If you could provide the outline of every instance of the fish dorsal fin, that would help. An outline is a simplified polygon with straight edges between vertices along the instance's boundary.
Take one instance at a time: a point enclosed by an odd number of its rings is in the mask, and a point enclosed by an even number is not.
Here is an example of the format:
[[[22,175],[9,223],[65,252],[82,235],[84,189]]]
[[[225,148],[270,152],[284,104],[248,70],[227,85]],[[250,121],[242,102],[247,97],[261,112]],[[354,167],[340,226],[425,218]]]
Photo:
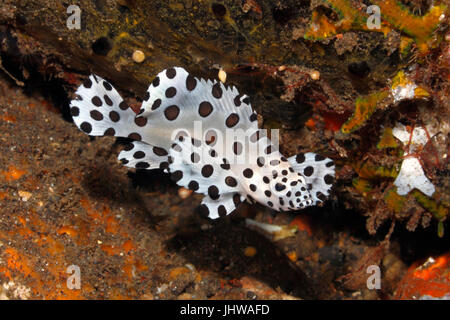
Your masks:
[[[235,87],[226,87],[220,82],[195,78],[184,69],[180,67],[174,67],[162,71],[155,78],[149,87],[139,112],[140,116],[147,118],[152,128],[142,140],[154,145],[169,149],[173,142],[175,132],[182,130],[186,131],[190,136],[199,139],[203,138],[198,136],[199,132],[194,132],[195,123],[202,126],[203,130],[213,128],[225,134],[226,129],[241,129],[245,131],[251,128],[257,129],[257,115],[252,110],[248,96],[239,93]]]

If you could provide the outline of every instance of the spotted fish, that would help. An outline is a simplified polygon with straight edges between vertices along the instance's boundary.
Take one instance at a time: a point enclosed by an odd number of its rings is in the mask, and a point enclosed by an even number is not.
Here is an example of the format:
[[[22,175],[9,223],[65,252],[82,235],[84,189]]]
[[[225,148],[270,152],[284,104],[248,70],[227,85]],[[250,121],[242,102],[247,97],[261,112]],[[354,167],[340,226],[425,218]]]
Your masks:
[[[107,136],[126,137],[134,140],[120,152],[119,159],[125,166],[142,169],[163,169],[179,185],[205,195],[200,208],[213,219],[232,213],[242,201],[258,202],[277,211],[297,210],[323,202],[328,195],[334,179],[334,161],[314,153],[303,153],[285,159],[263,129],[258,128],[257,115],[252,109],[249,99],[245,94],[240,94],[235,87],[226,87],[220,82],[195,78],[182,68],[174,67],[160,72],[154,79],[148,89],[138,115],[129,107],[110,83],[98,76],[92,75],[76,90],[76,97],[70,104],[72,116],[77,127],[91,136]]]

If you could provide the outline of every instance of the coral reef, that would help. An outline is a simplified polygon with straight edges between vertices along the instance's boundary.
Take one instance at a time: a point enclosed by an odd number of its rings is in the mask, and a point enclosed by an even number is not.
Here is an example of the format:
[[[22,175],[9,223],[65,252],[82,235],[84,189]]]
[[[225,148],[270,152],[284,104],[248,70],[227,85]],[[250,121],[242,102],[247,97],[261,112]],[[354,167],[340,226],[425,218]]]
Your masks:
[[[357,97],[355,104],[355,109],[354,113],[347,122],[342,125],[341,130],[344,133],[349,133],[361,128],[364,124],[378,108],[385,108],[391,104],[397,103],[403,100],[426,98],[430,96],[428,92],[423,88],[413,83],[405,74],[402,69],[392,80],[390,88],[372,94],[366,97]]]
[[[332,299],[445,298],[448,291],[448,209],[450,205],[448,152],[450,95],[450,38],[448,1],[315,0],[311,1],[227,0],[180,1],[108,0],[79,0],[82,11],[81,29],[67,29],[66,4],[52,0],[3,1],[0,11],[0,119],[3,162],[0,170],[0,298],[145,299],[252,299],[323,298]],[[114,159],[125,141],[89,139],[75,130],[69,108],[76,89],[91,72],[115,84],[124,99],[136,113],[155,74],[171,66],[182,67],[197,77],[216,78],[250,96],[260,129],[279,129],[281,152],[289,156],[312,151],[334,160],[337,178],[329,202],[293,214],[279,213],[275,217],[269,208],[245,205],[235,214],[214,224],[199,217],[196,205],[202,200],[186,189],[179,189],[161,174],[122,170]],[[65,267],[77,261],[85,271],[82,291],[67,291]],[[383,290],[365,289],[366,267],[378,263],[382,269]],[[274,224],[274,233],[270,239],[244,227],[249,218],[261,225]],[[377,23],[371,4],[380,7],[380,28],[369,28],[367,22]],[[398,284],[409,265],[411,269],[402,283]],[[424,265],[423,258],[434,258]]]
[[[389,96],[388,92],[385,90],[383,91],[374,93],[366,97],[358,97],[355,102],[355,109],[354,113],[348,121],[342,125],[341,130],[344,133],[350,133],[360,128],[370,117],[374,113],[377,108],[377,106],[381,104],[383,100]]]
[[[422,16],[417,16],[413,14],[403,5],[397,1],[388,1],[376,0],[371,2],[379,7],[381,20],[379,27],[370,27],[367,22],[369,18],[368,12],[362,4],[355,8],[350,0],[323,0],[339,15],[339,20],[335,22],[330,21],[326,15],[317,11],[313,11],[310,25],[304,36],[306,39],[319,40],[335,36],[339,34],[355,30],[383,32],[386,36],[391,30],[398,30],[411,38],[403,38],[402,51],[408,47],[412,39],[422,53],[428,52],[436,40],[433,34],[438,25],[443,20],[443,15],[446,9],[446,5],[440,4],[431,7],[427,13]]]

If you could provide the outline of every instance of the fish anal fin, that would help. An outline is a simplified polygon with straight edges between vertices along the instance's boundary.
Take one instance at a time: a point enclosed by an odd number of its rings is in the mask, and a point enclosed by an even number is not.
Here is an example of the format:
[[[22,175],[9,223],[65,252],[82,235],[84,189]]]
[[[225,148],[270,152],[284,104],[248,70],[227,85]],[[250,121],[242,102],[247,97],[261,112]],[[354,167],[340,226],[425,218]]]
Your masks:
[[[234,192],[228,192],[230,193],[221,194],[218,199],[214,200],[207,196],[204,197],[201,204],[201,209],[202,213],[206,215],[212,219],[217,219],[225,216],[232,213],[236,209],[239,204],[246,199],[238,193]]]

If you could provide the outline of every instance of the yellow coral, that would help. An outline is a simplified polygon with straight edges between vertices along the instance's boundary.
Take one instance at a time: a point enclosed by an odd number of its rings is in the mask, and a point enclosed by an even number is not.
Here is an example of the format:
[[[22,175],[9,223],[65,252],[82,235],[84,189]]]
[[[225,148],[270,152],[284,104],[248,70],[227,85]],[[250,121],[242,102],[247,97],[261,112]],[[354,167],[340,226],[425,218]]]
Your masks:
[[[357,192],[358,192],[364,195],[365,196],[367,192],[369,192],[371,191],[373,187],[371,182],[369,180],[361,178],[356,178],[352,180],[352,184]]]
[[[394,102],[399,101],[404,99],[419,98],[425,98],[430,96],[428,92],[422,87],[418,86],[405,74],[403,70],[400,70],[397,74],[392,80],[391,92],[394,98]]]
[[[397,190],[396,192],[396,187],[393,187],[387,191],[385,197],[384,196],[384,201],[389,209],[394,212],[398,214],[399,212],[400,214],[402,210],[406,200],[407,199],[403,196],[398,195]]]
[[[363,124],[373,113],[376,109],[379,102],[388,97],[388,91],[379,91],[381,92],[376,92],[365,97],[357,97],[355,104],[355,111],[348,121],[342,125],[341,130],[344,133],[349,133],[354,131],[360,128]]]
[[[385,129],[382,134],[382,136],[380,140],[377,145],[377,148],[380,149],[390,148],[394,148],[398,147],[398,144],[394,137],[392,133],[392,128],[385,128]]]
[[[403,70],[400,70],[393,79],[390,92],[385,90],[379,91],[363,97],[358,97],[355,102],[355,110],[353,115],[342,125],[341,130],[344,133],[350,133],[360,128],[370,117],[376,110],[380,102],[389,97],[393,98],[394,103],[403,99],[420,98],[428,97],[429,93],[423,88],[417,85],[410,80]]]
[[[305,37],[307,39],[323,39],[328,37],[333,36],[337,33],[334,25],[328,21],[327,16],[321,15],[315,10],[312,14],[311,23],[310,29],[306,32]]]
[[[436,199],[437,197],[436,193],[433,197],[429,197],[417,190],[413,190],[411,193],[415,198],[418,203],[429,212],[432,213],[435,218],[438,219],[438,231],[437,229],[438,236],[442,238],[444,235],[444,222],[447,218],[448,212],[448,203],[441,202],[440,204]]]
[[[398,174],[397,169],[394,167],[390,168],[381,166],[377,166],[364,162],[360,163],[358,163],[352,166],[357,173],[360,178],[369,179],[371,180],[379,178],[395,178]]]
[[[429,97],[430,95],[425,89],[421,87],[418,87],[414,89],[414,94],[415,98],[422,98]]]
[[[408,53],[411,48],[414,41],[412,38],[405,36],[401,36],[400,41],[400,46],[399,46],[402,56],[404,56]]]
[[[413,38],[422,52],[427,52],[429,48],[429,44],[428,43],[431,39],[432,34],[438,25],[439,24],[441,15],[445,12],[446,6],[442,4],[437,6],[432,6],[427,14],[423,16],[416,16],[410,13],[408,9],[396,1],[384,0],[374,0],[373,3],[379,6],[382,13],[382,17],[399,30]]]
[[[406,76],[403,70],[400,70],[392,80],[392,84],[391,88],[394,89],[395,89],[399,86],[405,87],[407,85],[412,84],[412,82]]]
[[[330,23],[326,17],[315,12],[313,12],[310,28],[305,34],[305,39],[321,39],[352,30],[360,30],[380,32],[386,35],[394,28],[409,36],[417,45],[420,51],[424,53],[429,50],[432,34],[439,24],[441,15],[445,12],[446,6],[442,4],[431,7],[428,13],[423,16],[417,16],[413,14],[399,2],[388,0],[377,0],[371,1],[380,8],[382,21],[380,28],[369,29],[366,22],[368,17],[366,13],[357,9],[352,6],[352,2],[348,0],[323,0],[327,3],[339,14],[341,20],[334,24]],[[403,55],[410,46],[411,42],[405,38],[401,41],[400,48]]]
[[[448,214],[448,209],[443,203],[439,203],[433,198],[427,196],[421,192],[417,190],[413,190],[411,193],[415,198],[418,203],[424,208],[431,213],[439,220],[445,220]]]

